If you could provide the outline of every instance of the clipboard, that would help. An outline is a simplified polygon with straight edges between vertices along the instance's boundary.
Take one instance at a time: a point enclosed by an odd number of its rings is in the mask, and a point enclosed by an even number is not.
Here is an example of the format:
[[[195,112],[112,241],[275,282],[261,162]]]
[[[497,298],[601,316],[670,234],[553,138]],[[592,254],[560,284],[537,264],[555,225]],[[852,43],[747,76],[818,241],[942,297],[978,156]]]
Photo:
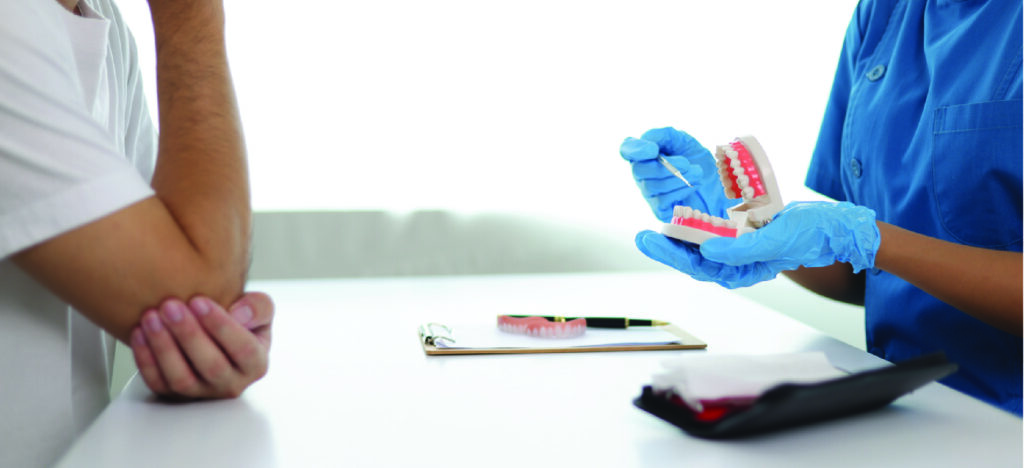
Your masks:
[[[602,333],[598,342],[580,346],[572,339],[553,339],[535,338],[529,346],[504,346],[497,340],[483,344],[475,343],[470,346],[459,346],[459,327],[432,322],[420,326],[418,330],[419,340],[426,355],[524,354],[543,353],[567,353],[668,350],[703,349],[707,347],[706,343],[674,324],[657,327],[642,327],[661,331],[666,339],[653,342],[648,340],[631,342],[630,329],[618,329],[599,332],[594,329],[587,329],[586,334]]]

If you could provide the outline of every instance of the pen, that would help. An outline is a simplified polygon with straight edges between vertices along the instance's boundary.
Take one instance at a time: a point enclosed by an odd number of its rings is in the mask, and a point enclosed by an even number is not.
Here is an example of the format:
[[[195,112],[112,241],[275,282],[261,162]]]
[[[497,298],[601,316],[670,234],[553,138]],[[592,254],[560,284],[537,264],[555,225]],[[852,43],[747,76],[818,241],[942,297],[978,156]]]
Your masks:
[[[669,163],[665,157],[659,154],[658,159],[660,163],[674,175],[686,183],[687,186],[692,187],[688,180],[681,174],[681,172],[670,163]]]
[[[636,319],[620,317],[583,317],[586,321],[587,328],[625,328],[643,326],[647,327],[668,325],[671,323],[663,321],[644,319]],[[540,316],[544,319],[555,322],[564,322],[577,319],[582,317]],[[532,317],[528,315],[509,315],[509,317],[519,318]]]

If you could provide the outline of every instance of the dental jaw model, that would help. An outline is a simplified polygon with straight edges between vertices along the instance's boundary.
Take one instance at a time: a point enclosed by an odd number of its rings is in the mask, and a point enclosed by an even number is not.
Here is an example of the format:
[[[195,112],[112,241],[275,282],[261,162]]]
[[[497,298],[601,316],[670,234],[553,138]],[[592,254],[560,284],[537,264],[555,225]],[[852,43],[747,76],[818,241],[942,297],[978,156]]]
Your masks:
[[[498,318],[498,328],[503,332],[519,334],[540,338],[571,338],[581,336],[586,332],[586,319],[582,318],[566,321],[551,321],[541,316],[515,317],[501,314]]]
[[[692,243],[699,244],[712,237],[737,237],[766,225],[784,206],[771,167],[761,146],[753,136],[742,136],[725,145],[717,146],[714,156],[726,197],[731,199],[742,198],[744,202],[727,210],[728,219],[713,216],[690,207],[681,205],[674,207],[672,221],[663,226],[662,233],[667,236]]]

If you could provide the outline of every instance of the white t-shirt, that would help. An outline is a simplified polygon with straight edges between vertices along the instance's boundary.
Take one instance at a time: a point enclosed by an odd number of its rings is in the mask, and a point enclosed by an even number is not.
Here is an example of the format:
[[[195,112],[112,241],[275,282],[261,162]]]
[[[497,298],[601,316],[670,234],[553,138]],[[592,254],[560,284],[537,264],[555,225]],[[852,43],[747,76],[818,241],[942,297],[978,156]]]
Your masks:
[[[114,349],[111,338],[13,265],[9,258],[15,252],[105,216],[153,194],[149,184],[156,157],[156,135],[143,94],[134,41],[110,0],[79,0],[85,17],[74,16],[54,0],[0,0],[0,129],[0,467],[51,466],[69,446],[75,436],[89,424],[108,402],[109,371]]]

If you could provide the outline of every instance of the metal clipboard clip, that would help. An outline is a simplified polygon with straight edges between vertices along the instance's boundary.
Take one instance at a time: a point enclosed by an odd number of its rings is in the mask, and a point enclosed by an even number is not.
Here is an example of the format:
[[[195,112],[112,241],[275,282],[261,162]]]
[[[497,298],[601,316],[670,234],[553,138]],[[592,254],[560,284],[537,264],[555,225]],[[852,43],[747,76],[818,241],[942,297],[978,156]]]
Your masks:
[[[451,329],[445,325],[434,322],[424,324],[419,327],[419,334],[421,339],[424,344],[434,346],[440,341],[452,344],[456,342],[451,336]]]

